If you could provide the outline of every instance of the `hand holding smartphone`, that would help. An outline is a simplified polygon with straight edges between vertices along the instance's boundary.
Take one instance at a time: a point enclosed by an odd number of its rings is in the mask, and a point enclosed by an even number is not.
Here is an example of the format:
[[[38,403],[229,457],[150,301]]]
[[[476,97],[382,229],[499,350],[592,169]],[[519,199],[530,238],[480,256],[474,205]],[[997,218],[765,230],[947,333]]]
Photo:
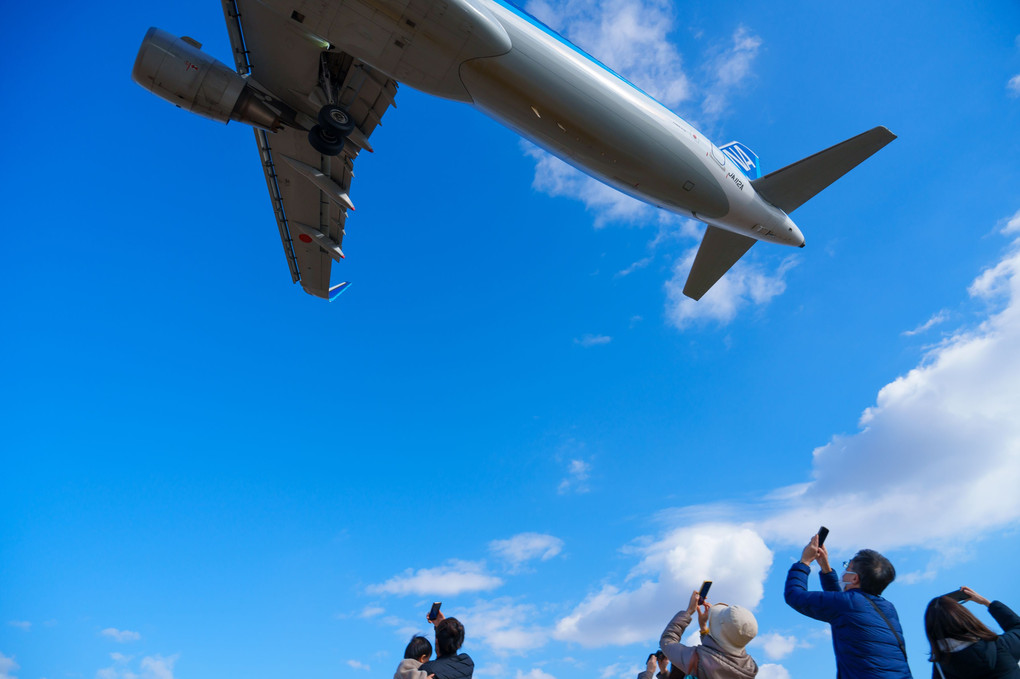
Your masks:
[[[703,605],[712,584],[712,581],[704,581],[699,592],[698,605]]]
[[[438,616],[441,606],[441,602],[434,602],[427,616],[427,620],[430,622],[434,622]]]
[[[818,547],[822,547],[829,533],[829,529],[824,526],[821,526],[818,531]]]

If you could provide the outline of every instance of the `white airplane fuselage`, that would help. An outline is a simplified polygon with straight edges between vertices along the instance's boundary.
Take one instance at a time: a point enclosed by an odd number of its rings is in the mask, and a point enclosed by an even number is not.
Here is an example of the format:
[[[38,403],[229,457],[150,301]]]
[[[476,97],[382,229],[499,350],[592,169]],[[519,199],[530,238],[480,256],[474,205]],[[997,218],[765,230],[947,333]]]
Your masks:
[[[787,214],[762,199],[738,166],[689,123],[506,0],[444,0],[442,12],[426,2],[399,0],[344,0],[333,3],[313,3],[319,12],[307,18],[304,26],[340,49],[354,55],[398,81],[431,94],[468,103],[582,171],[639,200],[754,239],[802,247],[803,235]],[[420,18],[408,19],[417,4],[423,5]]]

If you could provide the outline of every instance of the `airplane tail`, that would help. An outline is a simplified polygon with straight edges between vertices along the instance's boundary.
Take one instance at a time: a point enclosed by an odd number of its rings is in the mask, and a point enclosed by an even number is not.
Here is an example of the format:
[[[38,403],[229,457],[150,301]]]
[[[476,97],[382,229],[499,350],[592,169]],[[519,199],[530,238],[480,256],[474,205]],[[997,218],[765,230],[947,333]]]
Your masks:
[[[768,202],[789,214],[896,138],[886,127],[879,126],[760,178],[752,179],[751,183],[757,193]]]
[[[732,142],[720,149],[743,170],[757,193],[765,200],[786,213],[790,213],[896,138],[887,128],[880,126],[762,177],[758,157],[752,150],[737,142]],[[753,245],[756,239],[708,225],[694,261],[683,291],[686,296],[698,301]]]

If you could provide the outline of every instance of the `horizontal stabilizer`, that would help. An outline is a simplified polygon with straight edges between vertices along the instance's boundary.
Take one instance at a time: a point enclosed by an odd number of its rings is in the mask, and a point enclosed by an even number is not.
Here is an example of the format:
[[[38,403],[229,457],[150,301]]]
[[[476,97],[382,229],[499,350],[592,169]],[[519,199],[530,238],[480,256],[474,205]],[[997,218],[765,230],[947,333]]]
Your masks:
[[[751,182],[756,192],[768,202],[789,214],[855,167],[896,138],[886,127],[879,126],[845,141]]]
[[[755,239],[712,226],[708,226],[683,289],[683,294],[698,301],[757,241]]]
[[[329,290],[328,300],[332,302],[350,286],[350,282],[343,282],[331,287]]]

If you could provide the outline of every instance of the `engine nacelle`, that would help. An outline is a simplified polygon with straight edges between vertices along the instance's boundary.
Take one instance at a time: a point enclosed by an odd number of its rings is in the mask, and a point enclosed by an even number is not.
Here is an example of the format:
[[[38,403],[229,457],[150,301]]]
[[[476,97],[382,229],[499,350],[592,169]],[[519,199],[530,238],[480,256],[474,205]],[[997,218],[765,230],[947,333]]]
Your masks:
[[[133,80],[146,89],[181,108],[220,122],[227,123],[232,120],[273,131],[282,128],[280,112],[266,102],[267,98],[249,84],[247,80],[226,65],[201,51],[200,46],[191,39],[176,37],[165,31],[153,27],[149,29],[139,50],[132,72]]]

